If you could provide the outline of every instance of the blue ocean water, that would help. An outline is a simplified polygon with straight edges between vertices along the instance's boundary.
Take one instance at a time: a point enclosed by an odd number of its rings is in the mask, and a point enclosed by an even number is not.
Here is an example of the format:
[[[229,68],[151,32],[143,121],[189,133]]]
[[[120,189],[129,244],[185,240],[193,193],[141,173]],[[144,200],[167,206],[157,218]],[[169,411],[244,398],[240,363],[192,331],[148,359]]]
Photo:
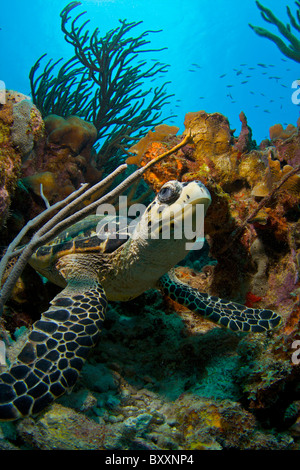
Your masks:
[[[90,19],[90,30],[97,28],[104,34],[119,25],[118,19],[144,22],[135,31],[140,34],[145,30],[163,30],[158,34],[149,35],[152,48],[168,48],[159,53],[148,54],[148,61],[151,57],[171,65],[168,72],[161,80],[170,82],[168,92],[174,94],[169,105],[163,109],[163,118],[173,114],[178,116],[166,123],[178,125],[182,131],[186,112],[194,111],[219,112],[228,117],[231,127],[238,135],[240,128],[239,113],[244,110],[255,139],[258,143],[268,136],[269,127],[279,122],[285,126],[290,123],[295,125],[299,115],[299,107],[292,103],[292,82],[299,78],[299,64],[285,57],[271,41],[257,36],[249,27],[249,23],[269,29],[278,34],[276,28],[264,22],[254,0],[217,0],[213,2],[201,0],[83,0],[77,12],[87,10],[86,19]],[[0,80],[5,82],[6,87],[29,95],[30,89],[28,76],[31,67],[42,54],[47,53],[49,59],[70,58],[73,54],[73,48],[66,43],[60,28],[60,12],[67,4],[68,0],[12,0],[8,2],[2,2],[0,24]],[[271,9],[278,18],[287,23],[286,3],[292,11],[296,9],[293,0],[263,0],[262,4]]]

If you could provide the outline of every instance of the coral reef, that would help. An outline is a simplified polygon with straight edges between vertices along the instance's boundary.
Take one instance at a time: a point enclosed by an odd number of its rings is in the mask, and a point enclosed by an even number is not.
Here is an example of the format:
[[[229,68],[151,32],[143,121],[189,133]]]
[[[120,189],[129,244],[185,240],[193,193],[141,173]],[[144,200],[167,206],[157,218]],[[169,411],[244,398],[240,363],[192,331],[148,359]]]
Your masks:
[[[297,127],[290,124],[284,130],[281,124],[276,125],[271,127],[269,131],[272,144],[276,147],[277,157],[280,162],[285,163],[294,167],[300,164],[300,142],[299,129],[300,121],[298,118]]]
[[[279,312],[283,318],[283,327],[276,332],[268,345],[257,347],[248,377],[243,379],[243,399],[253,411],[270,423],[284,426],[286,412],[298,395],[299,366],[292,363],[292,343],[298,339],[299,317],[299,206],[300,194],[299,157],[299,128],[290,124],[285,131],[279,124],[270,129],[271,140],[265,142],[259,147],[255,146],[244,114],[239,115],[242,124],[241,135],[235,137],[227,119],[218,113],[209,114],[202,111],[186,115],[184,134],[192,134],[192,143],[182,149],[175,157],[175,164],[169,159],[167,167],[156,168],[155,181],[150,174],[145,174],[146,182],[157,189],[165,180],[166,174],[176,173],[178,162],[182,162],[181,180],[186,181],[197,179],[203,181],[211,192],[212,204],[208,211],[205,222],[205,229],[212,259],[216,261],[215,266],[208,266],[203,270],[210,273],[209,280],[204,290],[225,298],[233,298],[250,306],[267,307]],[[158,154],[152,141],[144,150],[144,155],[139,162],[141,166]],[[185,279],[194,279],[194,274],[186,272]],[[164,140],[170,145],[169,140],[176,140],[173,135]],[[164,142],[159,142],[159,146],[163,147]]]
[[[101,179],[101,172],[96,169],[93,163],[94,152],[93,145],[97,137],[97,132],[93,124],[87,122],[76,116],[70,116],[66,119],[55,115],[51,115],[44,119],[45,129],[45,136],[44,140],[40,142],[39,151],[25,162],[22,167],[23,183],[26,187],[31,189],[36,195],[40,195],[40,184],[43,184],[43,191],[50,204],[52,204],[62,199],[79,187],[80,184],[86,182],[95,183]]]
[[[191,132],[193,143],[185,146],[174,157],[145,175],[146,181],[157,190],[169,175],[175,175],[185,181],[200,179],[205,183],[211,192],[213,201],[206,218],[206,232],[209,238],[211,254],[218,260],[217,274],[219,267],[225,279],[227,271],[226,266],[231,263],[228,249],[236,263],[236,255],[233,251],[244,254],[242,261],[246,265],[239,273],[242,279],[244,273],[251,270],[251,247],[257,238],[267,244],[269,263],[273,253],[275,263],[275,250],[280,246],[283,252],[289,251],[282,245],[291,243],[288,233],[295,224],[289,218],[297,217],[300,188],[300,177],[296,174],[286,178],[297,163],[297,152],[289,151],[295,157],[288,160],[294,165],[282,165],[286,160],[286,154],[282,149],[291,144],[292,149],[297,148],[298,132],[287,139],[269,143],[269,146],[262,149],[255,148],[251,136],[251,130],[243,113],[240,116],[242,127],[239,137],[235,138],[225,117],[217,113],[209,114],[202,111],[197,113],[189,113],[185,119],[185,134]],[[149,142],[143,149],[144,155],[139,157],[141,167],[166,145],[178,138],[171,135],[163,142]],[[233,247],[230,243],[230,235],[241,226],[247,218],[247,223]],[[224,279],[219,284],[227,287],[227,296],[243,291],[242,286],[246,279],[235,289],[231,291]],[[258,213],[254,213],[264,196],[271,196],[269,201]],[[274,191],[283,178],[287,179],[275,195]],[[152,175],[155,171],[155,181]]]
[[[133,153],[136,155],[135,157],[131,156],[127,158],[126,163],[131,164],[135,164],[139,165],[149,143],[154,142],[160,142],[164,140],[168,136],[176,135],[179,130],[179,128],[175,126],[170,126],[163,124],[155,127],[153,132],[152,130],[148,131],[147,135],[140,140],[133,146],[128,149],[129,153]]]
[[[0,104],[0,188],[0,221],[1,225],[5,223],[7,218],[9,209],[17,184],[18,179],[21,174],[21,169],[22,165],[33,151],[35,146],[43,132],[43,122],[37,109],[30,100],[30,98],[15,91],[6,91],[6,99],[4,104]]]
[[[292,34],[292,28],[294,28],[298,34],[300,30],[300,17],[299,12],[300,6],[300,2],[296,1],[295,4],[297,7],[296,17],[292,14],[291,9],[287,6],[286,8],[290,23],[286,25],[276,17],[272,11],[256,1],[257,6],[261,12],[262,18],[269,24],[276,26],[283,38],[283,39],[268,30],[257,26],[249,25],[257,35],[267,38],[273,42],[285,56],[299,63],[300,61],[300,43],[296,35]],[[286,44],[285,40],[289,41]]]
[[[156,191],[167,180],[176,178],[185,181],[201,179],[211,192],[212,204],[205,219],[206,245],[201,252],[193,253],[177,269],[177,276],[202,291],[236,300],[252,307],[267,307],[275,310],[283,316],[282,326],[271,335],[243,336],[215,326],[153,290],[126,304],[114,303],[108,313],[100,343],[84,368],[79,382],[70,396],[62,398],[40,417],[9,425],[0,425],[0,448],[61,449],[140,449],[148,450],[257,449],[299,449],[299,364],[292,361],[293,345],[299,338],[300,311],[299,304],[299,256],[300,252],[299,203],[299,127],[290,125],[285,129],[277,124],[270,129],[270,139],[256,146],[244,112],[240,114],[241,131],[237,138],[226,117],[218,113],[202,111],[186,115],[184,135],[191,135],[191,140],[167,159],[160,162],[143,176],[147,184]],[[14,211],[18,197],[36,204],[42,182],[44,193],[51,204],[75,189],[83,182],[101,179],[101,173],[95,169],[93,145],[96,137],[95,126],[78,117],[49,116],[44,120],[26,96],[12,94],[0,108],[1,156],[9,155],[11,164],[4,172],[9,197],[14,194]],[[53,296],[52,286],[36,279],[29,270],[17,284],[9,310],[19,313],[9,323],[12,336],[14,328],[29,324],[31,319],[25,309],[30,289],[40,292],[31,312],[37,315],[41,305]],[[132,147],[128,162],[142,167],[181,141],[177,128],[164,125],[157,127]]]
[[[41,196],[42,192],[50,204],[59,201],[79,187],[82,182],[97,183],[101,178],[103,173],[95,168],[95,161],[96,153],[93,147],[97,137],[97,130],[92,124],[83,120],[77,116],[70,116],[66,119],[59,116],[51,115],[44,120],[38,110],[29,97],[14,91],[6,91],[6,104],[0,105],[0,166],[1,170],[0,185],[0,219],[1,225],[8,224],[7,231],[17,233],[28,220],[44,209],[45,203]],[[9,208],[11,208],[11,213],[8,221]],[[8,243],[2,239],[2,244]]]
[[[36,107],[28,97],[15,91],[6,91],[6,104],[0,105],[0,220],[1,227],[0,236],[1,253],[28,222],[39,214],[48,206],[60,201],[80,187],[82,183],[95,184],[102,180],[102,171],[95,169],[95,158],[96,154],[93,145],[97,137],[97,132],[93,124],[87,122],[76,116],[70,116],[66,119],[52,115],[44,120]],[[11,297],[11,304],[7,307],[8,329],[14,325],[30,324],[30,318],[27,312],[31,310],[31,314],[34,318],[37,311],[35,304],[28,300],[32,291],[30,287],[31,280],[35,280],[35,275],[32,270],[30,276],[20,279]],[[9,311],[17,311],[18,320],[11,318]],[[37,291],[43,292],[43,288],[36,281]],[[100,197],[101,191],[93,196],[95,200]],[[28,241],[28,235],[22,242]],[[91,199],[83,204],[92,202]]]
[[[249,151],[256,146],[256,142],[252,140],[252,131],[250,127],[248,126],[247,119],[244,112],[241,112],[239,116],[242,126],[238,139],[234,146],[241,154]]]
[[[165,301],[158,292],[151,291],[140,298],[125,304],[112,304],[108,312],[101,339],[84,368],[79,382],[71,394],[62,398],[42,415],[35,419],[26,419],[13,424],[0,424],[0,445],[15,446],[31,449],[45,449],[160,450],[283,450],[299,448],[299,437],[292,438],[287,430],[277,431],[262,427],[256,416],[241,403],[243,382],[251,368],[257,342],[250,352],[246,349],[245,340],[234,333],[219,327],[211,327],[208,322],[184,310],[174,313],[172,308],[166,308]],[[199,274],[192,279],[196,282],[206,283],[205,274]],[[260,338],[261,348],[265,340]]]
[[[165,125],[155,126],[154,131],[149,131],[146,136],[142,138],[139,142],[130,148],[128,151],[136,155],[127,158],[126,163],[144,166],[152,159],[154,155],[159,155],[167,151],[171,147],[179,142],[181,138],[173,139],[179,129],[178,127]],[[146,172],[146,179],[151,185],[155,192],[160,188],[162,181],[156,174],[160,175],[164,174],[164,182],[174,179],[180,179],[185,169],[183,154],[181,149],[166,160],[162,161]]]

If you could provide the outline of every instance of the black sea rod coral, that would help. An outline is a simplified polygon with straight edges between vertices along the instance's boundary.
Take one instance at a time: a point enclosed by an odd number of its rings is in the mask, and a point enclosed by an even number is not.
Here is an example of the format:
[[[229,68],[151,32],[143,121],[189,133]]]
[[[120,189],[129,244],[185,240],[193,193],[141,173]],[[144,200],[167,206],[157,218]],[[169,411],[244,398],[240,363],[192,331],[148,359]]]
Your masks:
[[[55,61],[51,59],[47,62],[41,75],[36,75],[46,54],[39,58],[30,71],[30,79],[32,98],[44,118],[51,113],[64,117],[75,115],[94,124],[98,132],[99,159],[102,165],[113,156],[118,158],[120,150],[124,152],[150,128],[160,123],[161,108],[168,103],[169,96],[166,91],[168,81],[155,88],[146,89],[142,86],[149,79],[153,80],[159,74],[167,73],[168,65],[155,60],[148,66],[146,60],[137,60],[145,52],[158,52],[164,49],[146,49],[150,41],[146,39],[148,35],[160,31],[145,31],[137,37],[127,37],[137,27],[143,22],[127,22],[127,20],[119,20],[121,25],[101,37],[98,27],[91,34],[87,29],[88,20],[80,24],[80,19],[87,12],[82,12],[72,19],[70,12],[82,3],[75,1],[68,4],[61,12],[61,28],[67,42],[73,46],[75,55],[61,65],[62,59]]]
[[[281,20],[277,18],[271,10],[265,7],[256,0],[256,6],[260,9],[262,18],[268,23],[276,27],[281,35],[282,37],[278,36],[270,31],[261,27],[249,25],[257,35],[269,39],[274,42],[283,54],[287,57],[297,62],[300,62],[300,41],[294,33],[292,27],[299,35],[300,29],[300,2],[296,1],[295,3],[298,8],[296,11],[296,17],[292,13],[288,5],[286,8],[290,23],[284,24]]]

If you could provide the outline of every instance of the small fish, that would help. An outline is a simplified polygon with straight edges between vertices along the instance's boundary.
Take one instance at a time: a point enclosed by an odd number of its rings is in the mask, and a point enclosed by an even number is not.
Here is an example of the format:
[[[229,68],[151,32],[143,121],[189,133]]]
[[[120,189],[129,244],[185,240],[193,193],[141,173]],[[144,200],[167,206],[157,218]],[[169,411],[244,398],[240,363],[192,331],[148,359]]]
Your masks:
[[[255,93],[252,91],[250,91],[250,94],[254,95]]]
[[[194,63],[193,63],[190,65],[197,67],[197,68],[201,68],[203,67],[198,64]]]
[[[242,71],[240,70],[239,69],[236,73],[237,76],[242,74]]]
[[[253,106],[256,108],[257,108],[261,107],[258,105]]]
[[[187,70],[190,72],[197,72],[195,70],[191,69]]]
[[[224,74],[219,77],[219,78],[223,78],[227,75],[225,74]]]
[[[200,97],[199,98],[199,99],[203,99],[206,98],[202,96]]]
[[[266,109],[266,110],[263,111],[266,113],[270,113],[270,111]]]
[[[282,87],[287,88],[288,88],[286,85],[282,84],[281,85]]]
[[[244,64],[240,64],[240,66],[246,66],[248,64],[242,63]]]
[[[282,61],[287,62],[289,60],[282,58],[281,59]]]
[[[234,86],[230,84],[225,86],[228,88],[230,88]]]
[[[242,81],[241,84],[245,84],[248,83],[248,80],[244,81]]]
[[[249,67],[248,70],[255,70],[255,67]]]
[[[257,65],[264,68],[268,68],[267,67],[266,65],[262,63],[258,63]]]

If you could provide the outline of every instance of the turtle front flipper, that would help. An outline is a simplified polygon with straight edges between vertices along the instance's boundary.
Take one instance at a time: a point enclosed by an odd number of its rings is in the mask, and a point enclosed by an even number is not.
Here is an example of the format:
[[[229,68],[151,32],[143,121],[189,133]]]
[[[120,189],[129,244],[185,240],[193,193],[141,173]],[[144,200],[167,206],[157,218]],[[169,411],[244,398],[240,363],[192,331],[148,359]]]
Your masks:
[[[185,306],[194,312],[202,315],[213,322],[228,328],[234,331],[253,332],[263,332],[271,329],[279,325],[281,318],[277,313],[267,309],[261,309],[249,308],[234,302],[225,300],[200,292],[196,289],[180,281],[176,276],[174,272],[170,272],[159,279],[159,286],[163,291],[167,295],[173,300]]]
[[[28,340],[19,354],[16,361],[7,372],[0,374],[0,420],[13,420],[30,415],[36,415],[57,398],[73,387],[79,375],[90,348],[95,345],[100,333],[100,328],[105,316],[107,300],[103,289],[95,277],[85,276],[81,273],[80,278],[70,278],[66,288],[52,300],[50,308],[42,314],[41,319],[34,323],[33,328],[29,335]]]

